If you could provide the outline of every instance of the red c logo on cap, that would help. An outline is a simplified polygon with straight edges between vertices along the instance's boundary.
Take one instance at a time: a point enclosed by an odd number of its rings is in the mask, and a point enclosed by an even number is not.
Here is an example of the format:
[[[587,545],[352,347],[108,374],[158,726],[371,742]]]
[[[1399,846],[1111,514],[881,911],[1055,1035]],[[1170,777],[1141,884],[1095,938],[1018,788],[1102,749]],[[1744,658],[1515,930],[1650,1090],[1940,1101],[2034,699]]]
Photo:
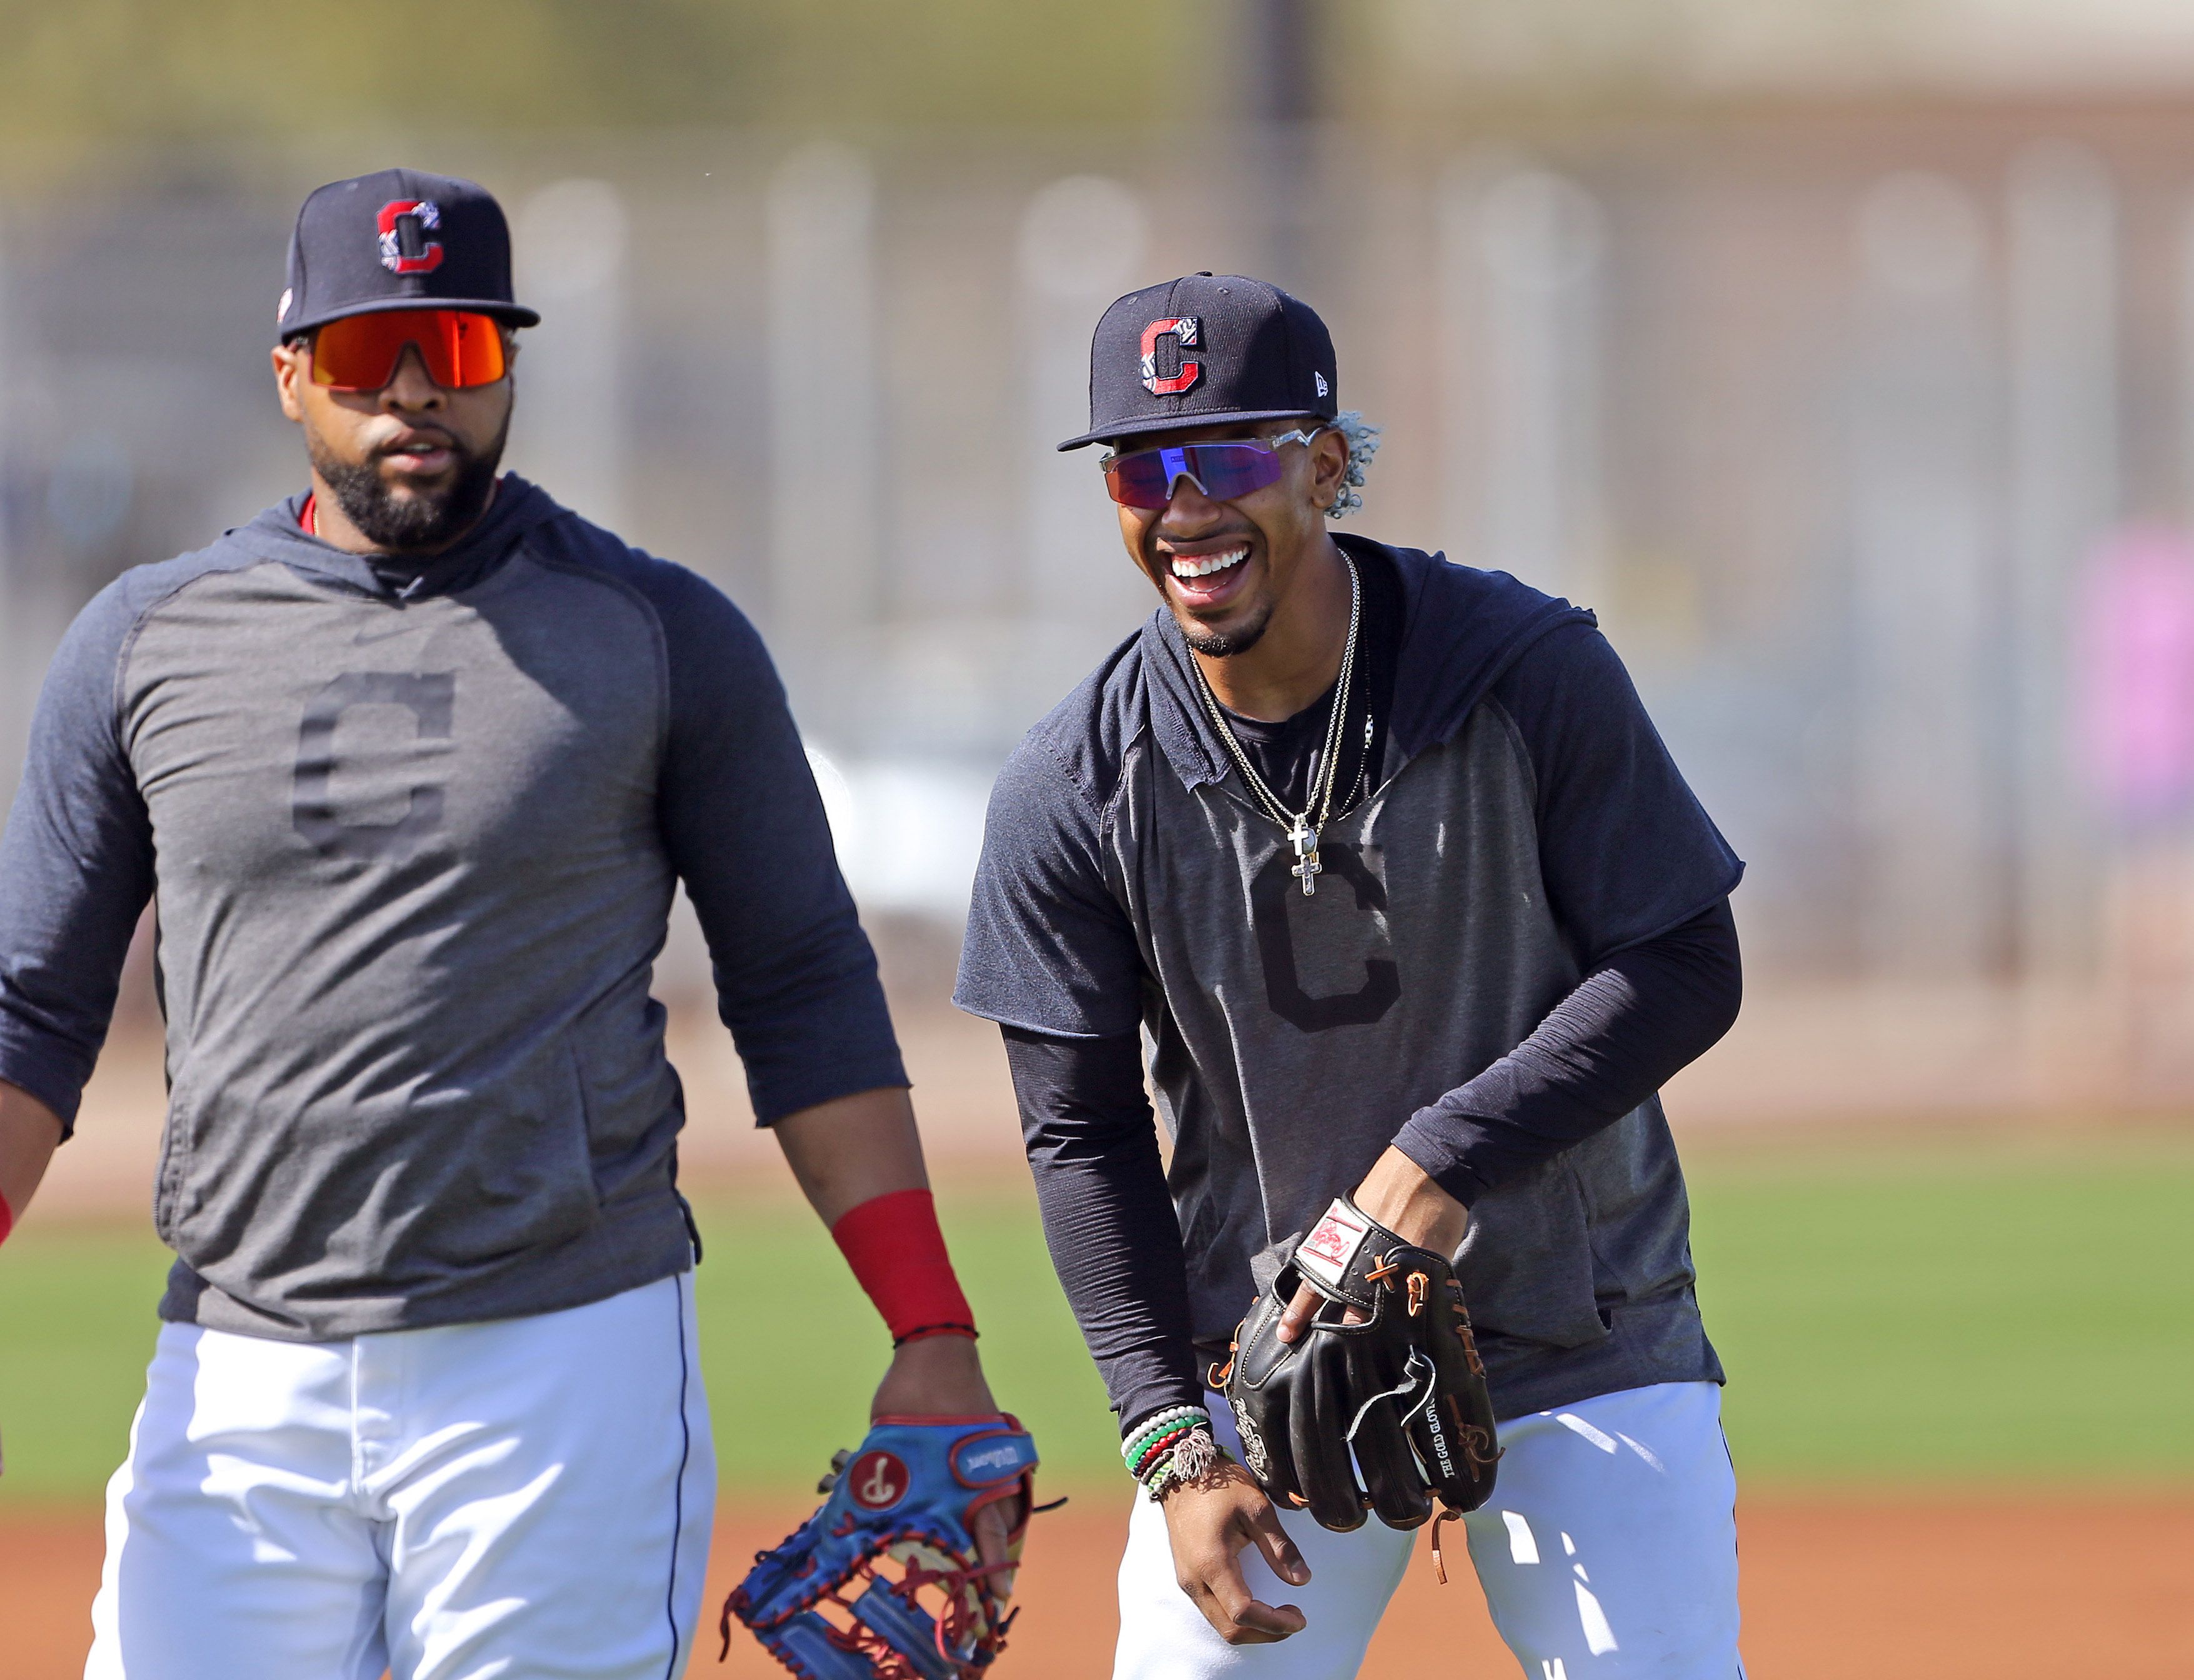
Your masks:
[[[432,201],[393,201],[382,207],[377,218],[380,259],[383,267],[399,275],[422,274],[435,270],[443,260],[444,248],[439,242],[425,238],[425,232],[439,229],[439,207]]]
[[[1152,322],[1142,332],[1140,342],[1140,377],[1145,388],[1155,395],[1178,394],[1190,390],[1199,380],[1203,364],[1198,360],[1181,358],[1177,374],[1162,379],[1157,373],[1156,341],[1163,335],[1174,335],[1181,347],[1193,347],[1198,343],[1199,323],[1198,317],[1162,318]]]

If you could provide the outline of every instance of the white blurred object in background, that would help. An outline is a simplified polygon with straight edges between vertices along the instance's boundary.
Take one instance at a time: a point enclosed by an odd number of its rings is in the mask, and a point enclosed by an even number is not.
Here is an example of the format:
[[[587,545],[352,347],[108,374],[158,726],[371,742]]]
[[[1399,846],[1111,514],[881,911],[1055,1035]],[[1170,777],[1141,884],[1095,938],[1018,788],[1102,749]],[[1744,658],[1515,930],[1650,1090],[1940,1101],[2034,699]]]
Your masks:
[[[1538,588],[1589,606],[1597,597],[1605,561],[1601,469],[1601,284],[1608,235],[1600,204],[1575,181],[1541,169],[1489,169],[1468,158],[1449,167],[1439,196],[1440,284],[1446,358],[1444,467],[1449,498],[1446,530],[1477,564],[1509,571]]]
[[[520,395],[514,418],[514,462],[561,502],[599,526],[622,531],[627,520],[629,422],[626,376],[629,357],[628,217],[617,189],[603,181],[571,177],[543,187],[526,198],[514,221],[514,252],[517,296],[543,316],[541,326],[523,335],[514,374]]]
[[[856,731],[857,720],[848,715],[857,668],[882,605],[879,536],[882,406],[875,268],[876,187],[867,160],[848,146],[821,142],[795,152],[778,165],[767,186],[766,222],[770,509],[770,625],[772,645],[801,719],[834,739]]]
[[[1126,559],[1094,462],[1100,449],[1060,453],[1056,443],[1088,427],[1091,332],[1106,307],[1134,286],[1171,277],[1146,272],[1147,219],[1138,195],[1117,180],[1077,175],[1052,181],[1031,196],[1019,225],[1015,268],[1025,370],[1024,407],[1025,531],[1023,538],[1030,615],[1048,642],[1057,643],[1059,664],[1090,663],[1149,607],[1150,591]]]
[[[957,926],[965,920],[982,843],[984,819],[992,781],[989,774],[947,763],[907,760],[838,763],[811,746],[807,753],[824,802],[840,865],[861,910],[922,915]]]
[[[1939,174],[1904,170],[1876,181],[1860,195],[1853,222],[1858,272],[1858,341],[1848,421],[1856,630],[1852,790],[1866,886],[1857,951],[1870,977],[1977,980],[1991,959],[1991,911],[2005,888],[1989,803],[1990,720],[2002,679],[1987,662],[1990,621],[2001,588],[2000,540],[1990,520],[1989,370],[1980,284],[1986,252],[1979,208],[1970,192]]]
[[[2122,507],[2119,361],[2120,232],[2116,186],[2105,163],[2089,150],[2064,140],[2035,140],[2013,157],[2007,182],[2007,295],[2011,370],[2011,512],[2019,757],[2017,844],[2019,960],[2029,978],[2051,979],[2088,972],[2095,954],[2095,846],[2091,811],[2066,788],[2076,762],[2071,713],[2071,646],[2076,574],[2092,548],[2118,520]]]

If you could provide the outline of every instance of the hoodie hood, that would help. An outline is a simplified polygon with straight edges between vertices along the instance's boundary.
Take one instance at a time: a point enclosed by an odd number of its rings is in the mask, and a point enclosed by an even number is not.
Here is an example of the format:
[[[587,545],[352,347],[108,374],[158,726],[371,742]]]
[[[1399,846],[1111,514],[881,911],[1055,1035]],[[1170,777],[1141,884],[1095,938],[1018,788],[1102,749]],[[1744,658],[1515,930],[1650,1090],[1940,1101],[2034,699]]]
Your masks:
[[[221,541],[255,555],[330,578],[368,593],[385,596],[448,593],[478,581],[501,563],[528,532],[566,512],[539,487],[512,473],[499,477],[495,495],[482,518],[451,548],[422,560],[405,556],[358,554],[337,548],[302,528],[299,520],[309,492],[301,491],[261,512],[246,525],[226,532]]]
[[[1531,645],[1557,628],[1571,623],[1596,625],[1595,615],[1560,598],[1547,595],[1504,572],[1482,571],[1446,561],[1443,554],[1387,548],[1349,535],[1335,536],[1344,550],[1359,555],[1384,552],[1399,570],[1404,588],[1404,632],[1397,666],[1391,737],[1404,762],[1453,737],[1486,691]]]
[[[1337,545],[1358,561],[1382,555],[1395,566],[1402,584],[1404,625],[1389,731],[1397,766],[1452,737],[1487,691],[1530,645],[1563,623],[1595,623],[1592,612],[1540,592],[1504,572],[1482,571],[1448,562],[1443,554],[1383,545],[1361,536],[1335,532]],[[1209,742],[1190,671],[1187,644],[1170,611],[1162,605],[1145,623],[1140,639],[1152,680],[1151,723],[1154,737],[1186,785],[1223,782],[1232,771],[1219,745]]]

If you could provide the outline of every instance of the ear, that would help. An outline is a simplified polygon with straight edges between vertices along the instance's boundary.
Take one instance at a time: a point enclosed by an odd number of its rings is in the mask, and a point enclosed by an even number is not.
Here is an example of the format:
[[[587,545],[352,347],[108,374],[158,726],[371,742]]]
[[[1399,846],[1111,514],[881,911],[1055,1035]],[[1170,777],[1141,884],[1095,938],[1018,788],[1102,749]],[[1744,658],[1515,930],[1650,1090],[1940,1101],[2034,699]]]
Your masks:
[[[1339,431],[1330,429],[1320,432],[1309,445],[1312,499],[1321,514],[1330,508],[1341,492],[1350,456],[1347,441]]]
[[[286,342],[274,347],[272,353],[273,369],[277,383],[279,401],[284,416],[292,422],[302,423],[303,416],[298,393],[301,382],[309,376],[307,366],[307,353],[295,344]]]

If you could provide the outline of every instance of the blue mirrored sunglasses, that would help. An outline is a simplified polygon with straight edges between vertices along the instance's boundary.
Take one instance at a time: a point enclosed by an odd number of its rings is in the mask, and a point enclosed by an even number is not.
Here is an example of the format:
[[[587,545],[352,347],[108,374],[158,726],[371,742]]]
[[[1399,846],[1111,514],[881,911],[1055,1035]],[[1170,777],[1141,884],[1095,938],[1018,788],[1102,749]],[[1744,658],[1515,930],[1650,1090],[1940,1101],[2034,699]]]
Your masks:
[[[1324,427],[1307,430],[1299,428],[1268,439],[1230,440],[1154,448],[1104,458],[1101,463],[1111,497],[1121,505],[1152,510],[1165,508],[1181,479],[1186,478],[1208,498],[1231,501],[1278,482],[1284,468],[1278,448],[1289,442],[1309,443]]]

